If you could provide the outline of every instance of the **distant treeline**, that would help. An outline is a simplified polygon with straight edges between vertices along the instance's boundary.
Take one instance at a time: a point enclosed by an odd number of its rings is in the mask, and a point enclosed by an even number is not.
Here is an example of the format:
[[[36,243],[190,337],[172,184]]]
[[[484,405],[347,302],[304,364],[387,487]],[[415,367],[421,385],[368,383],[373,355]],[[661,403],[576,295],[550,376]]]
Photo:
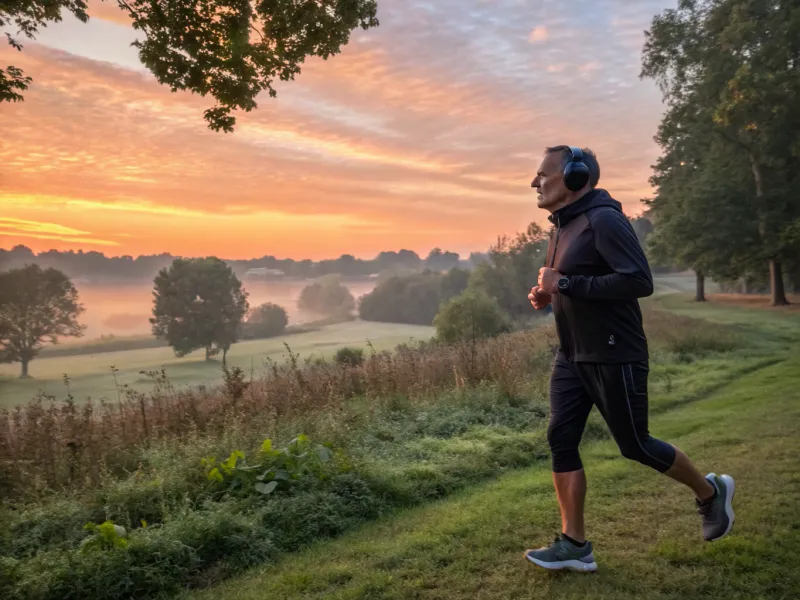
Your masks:
[[[371,260],[360,259],[346,253],[335,259],[326,259],[321,261],[285,259],[268,256],[246,260],[224,260],[239,278],[252,269],[265,269],[279,271],[286,277],[297,278],[313,278],[333,274],[338,274],[348,278],[384,273],[430,270],[445,271],[455,267],[468,269],[486,260],[486,253],[471,253],[467,259],[463,259],[456,253],[434,248],[424,259],[412,250],[384,251]],[[73,279],[122,280],[151,281],[160,270],[169,266],[177,257],[167,253],[134,257],[128,255],[111,257],[96,251],[67,251],[51,250],[37,254],[24,245],[18,245],[9,250],[0,249],[0,270],[8,270],[36,264],[43,268],[55,268]]]

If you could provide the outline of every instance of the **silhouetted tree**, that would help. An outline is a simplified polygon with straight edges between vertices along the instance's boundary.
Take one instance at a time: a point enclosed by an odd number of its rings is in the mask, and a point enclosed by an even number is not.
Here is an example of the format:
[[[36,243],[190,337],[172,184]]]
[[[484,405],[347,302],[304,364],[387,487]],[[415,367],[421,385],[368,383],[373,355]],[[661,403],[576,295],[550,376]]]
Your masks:
[[[204,2],[187,2],[183,0],[117,0],[119,7],[132,21],[133,28],[143,36],[132,44],[138,48],[140,59],[160,84],[167,85],[173,90],[188,90],[204,97],[210,94],[218,104],[204,112],[210,129],[232,131],[236,119],[230,114],[235,110],[249,111],[257,107],[256,97],[266,89],[271,97],[277,94],[272,84],[275,79],[290,80],[300,72],[300,66],[308,56],[328,57],[339,53],[354,29],[378,26],[376,0],[266,0],[258,2],[247,0],[208,0]],[[39,28],[61,20],[62,12],[71,12],[79,21],[88,22],[85,0],[27,0],[0,3],[0,28],[8,26],[33,39]],[[11,66],[0,70],[0,101],[20,101],[31,80],[18,68]],[[8,42],[19,51],[23,48],[16,39],[8,35]]]
[[[155,336],[166,340],[178,356],[184,356],[200,348],[205,348],[207,361],[222,350],[224,366],[231,345],[237,341],[242,321],[248,309],[247,294],[230,267],[223,261],[215,257],[193,259],[176,259],[169,268],[163,269],[154,280],[152,331]]]
[[[286,310],[282,307],[276,304],[268,302],[260,305],[251,311],[242,326],[243,337],[250,339],[255,339],[271,337],[279,335],[285,331],[288,324],[288,316]]]
[[[77,290],[66,275],[54,269],[43,270],[37,265],[29,265],[23,268],[0,273],[0,362],[21,362],[21,378],[29,377],[28,365],[38,354],[46,341],[56,345],[61,337],[82,337],[85,327],[78,323],[77,318],[85,310],[79,302]]]

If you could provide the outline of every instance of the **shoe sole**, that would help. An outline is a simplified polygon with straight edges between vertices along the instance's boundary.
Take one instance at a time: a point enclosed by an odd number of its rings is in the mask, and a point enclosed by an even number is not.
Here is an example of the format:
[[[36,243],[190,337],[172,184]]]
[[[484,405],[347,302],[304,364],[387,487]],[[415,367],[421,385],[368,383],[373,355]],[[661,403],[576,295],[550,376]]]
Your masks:
[[[719,477],[725,482],[726,486],[725,513],[728,518],[728,524],[724,532],[718,536],[707,540],[710,542],[717,541],[727,536],[732,530],[735,520],[735,514],[732,505],[733,499],[735,495],[735,481],[730,475],[723,475]]]
[[[587,573],[596,572],[598,567],[596,562],[586,563],[579,560],[574,560],[547,562],[531,557],[526,552],[525,558],[536,565],[549,570],[570,570],[576,572]]]

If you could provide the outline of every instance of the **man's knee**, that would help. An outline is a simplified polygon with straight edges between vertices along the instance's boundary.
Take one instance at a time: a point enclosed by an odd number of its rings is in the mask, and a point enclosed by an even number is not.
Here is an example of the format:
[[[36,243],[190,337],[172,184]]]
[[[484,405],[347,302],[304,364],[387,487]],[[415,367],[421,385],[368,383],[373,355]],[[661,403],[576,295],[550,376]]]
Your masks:
[[[651,437],[643,441],[633,440],[629,440],[618,444],[622,456],[627,459],[662,472],[668,471],[674,461],[674,449],[669,445],[661,441]]]
[[[553,472],[568,472],[580,470],[583,467],[578,448],[579,448],[580,439],[575,439],[575,436],[570,434],[563,426],[551,423],[548,427],[547,434],[548,443],[551,451]]]

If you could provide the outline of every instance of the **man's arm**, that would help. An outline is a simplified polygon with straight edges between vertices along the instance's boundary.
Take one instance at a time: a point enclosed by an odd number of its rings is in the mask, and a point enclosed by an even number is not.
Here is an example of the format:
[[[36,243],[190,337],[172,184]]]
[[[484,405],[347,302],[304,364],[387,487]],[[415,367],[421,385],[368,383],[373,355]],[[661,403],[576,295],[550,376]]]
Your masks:
[[[653,284],[651,272],[646,258],[632,227],[623,214],[614,210],[603,210],[594,215],[590,220],[597,251],[615,273],[599,276],[587,276],[577,275],[569,276],[570,282],[568,289],[560,292],[569,297],[590,300],[615,300],[639,298],[649,296],[653,293]]]

